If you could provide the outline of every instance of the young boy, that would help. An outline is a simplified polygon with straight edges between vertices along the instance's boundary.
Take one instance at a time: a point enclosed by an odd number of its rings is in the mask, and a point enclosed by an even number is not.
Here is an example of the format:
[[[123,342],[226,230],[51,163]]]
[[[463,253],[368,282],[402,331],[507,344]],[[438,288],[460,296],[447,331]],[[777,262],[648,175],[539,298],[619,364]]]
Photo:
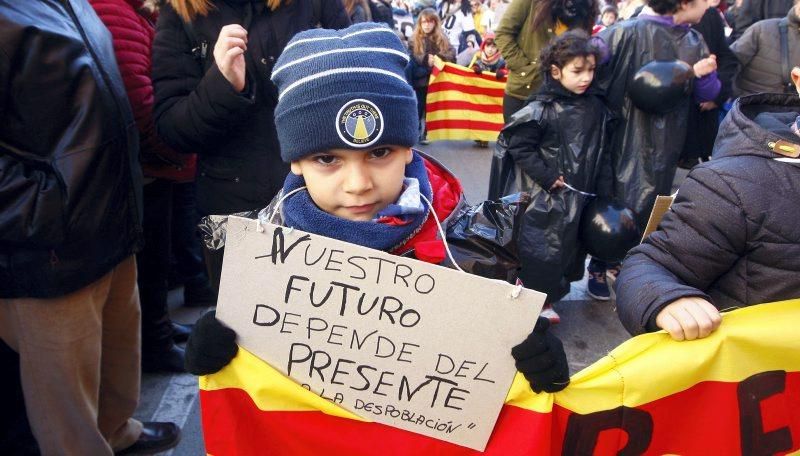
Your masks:
[[[682,184],[670,211],[665,215],[658,229],[630,253],[615,284],[618,313],[625,327],[633,334],[664,329],[676,340],[690,340],[706,337],[721,324],[720,310],[800,297],[800,226],[796,222],[800,207],[800,116],[800,100],[795,94],[758,94],[738,99],[720,127],[712,160],[695,167]],[[794,84],[800,87],[800,67],[791,71]]]
[[[591,194],[607,196],[611,193],[612,177],[607,142],[610,113],[601,100],[592,93],[591,86],[601,51],[584,31],[569,31],[558,37],[541,52],[540,59],[545,84],[529,100],[528,104],[514,115],[501,133],[500,143],[505,145],[519,172],[520,187],[531,193],[532,202],[526,212],[518,248],[522,262],[521,280],[528,287],[548,293],[547,303],[557,301],[570,291],[570,282],[582,279],[586,253],[577,235],[582,211]]]
[[[277,209],[277,223],[309,232],[401,255],[412,255],[421,260],[436,263],[444,261],[442,240],[437,239],[438,229],[426,200],[430,201],[438,218],[446,225],[463,199],[459,180],[440,165],[410,148],[418,138],[417,108],[413,88],[405,81],[404,72],[408,57],[397,36],[387,28],[364,22],[340,31],[317,29],[300,33],[291,40],[278,60],[272,74],[279,98],[275,114],[283,160],[292,164],[283,189],[272,206]],[[569,382],[566,358],[561,343],[547,331],[547,319],[540,318],[532,334],[512,351],[519,369],[526,375],[535,391],[559,391]],[[216,372],[230,362],[237,350],[234,331],[220,324],[211,312],[200,319],[187,345],[186,365],[188,371],[200,375]]]
[[[698,103],[715,99],[721,86],[716,74],[716,57],[710,54],[701,35],[689,27],[701,19],[707,8],[707,0],[647,0],[647,4],[636,19],[621,22],[600,32],[599,37],[607,44],[610,55],[608,62],[598,68],[598,88],[604,91],[609,108],[619,117],[619,124],[615,127],[610,146],[612,162],[615,175],[614,195],[627,207],[636,213],[638,226],[643,231],[657,195],[670,195],[678,160],[684,145],[691,99]],[[638,106],[631,97],[629,89],[638,71],[653,61],[682,61],[692,67],[695,76],[691,82],[694,92],[679,99],[658,100],[665,107],[657,112]],[[605,283],[605,270],[613,266],[594,260],[588,265],[591,278],[596,285],[592,296],[608,300],[610,293]],[[681,79],[671,84],[685,84]]]

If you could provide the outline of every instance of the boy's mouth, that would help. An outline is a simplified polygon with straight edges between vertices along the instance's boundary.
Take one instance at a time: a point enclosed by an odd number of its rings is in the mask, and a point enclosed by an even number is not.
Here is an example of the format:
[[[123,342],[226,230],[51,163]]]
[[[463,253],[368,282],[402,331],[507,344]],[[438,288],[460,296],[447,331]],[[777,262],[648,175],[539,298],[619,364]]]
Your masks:
[[[353,214],[359,214],[357,215],[366,214],[372,212],[376,205],[377,204],[373,203],[369,204],[354,206],[345,206],[345,209],[349,212]]]

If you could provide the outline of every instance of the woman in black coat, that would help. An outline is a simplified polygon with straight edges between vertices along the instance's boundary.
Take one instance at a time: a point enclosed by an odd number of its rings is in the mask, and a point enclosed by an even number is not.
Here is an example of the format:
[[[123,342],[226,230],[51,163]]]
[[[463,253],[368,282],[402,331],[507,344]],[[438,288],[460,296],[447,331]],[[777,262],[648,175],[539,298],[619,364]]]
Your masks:
[[[715,7],[709,7],[698,24],[693,25],[694,29],[701,33],[709,49],[709,52],[717,57],[717,76],[721,83],[720,92],[714,100],[690,105],[686,139],[679,163],[682,168],[689,168],[698,162],[698,158],[705,161],[710,157],[719,127],[720,108],[731,96],[733,80],[738,69],[738,60],[729,47],[724,32],[725,25],[720,11]]]
[[[289,168],[281,159],[273,117],[278,93],[270,80],[273,64],[295,33],[317,26],[339,29],[351,24],[340,0],[216,0],[210,6],[200,0],[170,0],[161,10],[153,50],[153,80],[155,91],[155,115],[158,132],[167,143],[184,152],[198,152],[198,208],[201,214],[226,214],[263,208],[281,187]]]

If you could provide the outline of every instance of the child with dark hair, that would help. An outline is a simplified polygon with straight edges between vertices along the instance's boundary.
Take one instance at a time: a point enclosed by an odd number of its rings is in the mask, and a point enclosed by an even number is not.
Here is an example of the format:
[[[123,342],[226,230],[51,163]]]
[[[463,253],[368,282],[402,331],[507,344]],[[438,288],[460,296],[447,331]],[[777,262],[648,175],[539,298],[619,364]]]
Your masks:
[[[530,97],[527,105],[511,117],[510,121],[502,131],[498,142],[513,160],[520,188],[531,192],[532,202],[526,213],[518,247],[522,264],[521,278],[525,285],[548,294],[547,303],[557,301],[569,292],[571,282],[582,278],[586,253],[577,236],[581,212],[591,195],[608,196],[611,192],[611,171],[606,139],[611,116],[601,99],[595,95],[592,85],[596,66],[602,54],[597,42],[582,31],[570,31],[559,36],[541,52],[540,59],[544,82],[539,91]]]
[[[707,0],[648,0],[648,4],[635,19],[620,22],[602,31],[598,36],[607,44],[610,55],[608,62],[598,69],[598,88],[604,91],[609,108],[620,118],[610,141],[611,160],[615,175],[614,194],[619,201],[637,214],[637,223],[643,232],[657,195],[670,195],[678,161],[685,139],[691,99],[698,103],[714,100],[720,90],[721,85],[716,73],[716,57],[710,54],[701,35],[690,27],[701,19],[707,8]],[[595,299],[608,300],[610,294],[605,279],[607,268],[614,267],[593,259],[589,266],[591,278],[589,293]],[[675,69],[669,78],[661,79],[641,68],[656,61],[669,63]],[[635,80],[661,84],[649,94],[629,90]],[[683,96],[659,97],[660,89],[671,88],[683,88]]]

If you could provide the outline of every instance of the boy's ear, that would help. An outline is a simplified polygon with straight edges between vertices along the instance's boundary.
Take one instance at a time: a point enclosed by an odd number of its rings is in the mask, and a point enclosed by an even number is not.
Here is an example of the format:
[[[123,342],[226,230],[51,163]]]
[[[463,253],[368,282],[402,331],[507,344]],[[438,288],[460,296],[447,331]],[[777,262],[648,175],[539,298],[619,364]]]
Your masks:
[[[300,165],[299,161],[292,161],[290,164],[290,169],[292,173],[298,176],[302,176],[302,168]]]
[[[791,79],[799,93],[800,93],[800,67],[794,67],[791,71]]]
[[[560,80],[561,78],[561,70],[555,65],[551,65],[550,69],[551,77],[555,80]]]
[[[406,165],[410,164],[413,159],[413,151],[411,147],[409,147],[405,149],[404,153],[406,154],[405,157],[405,163]]]

